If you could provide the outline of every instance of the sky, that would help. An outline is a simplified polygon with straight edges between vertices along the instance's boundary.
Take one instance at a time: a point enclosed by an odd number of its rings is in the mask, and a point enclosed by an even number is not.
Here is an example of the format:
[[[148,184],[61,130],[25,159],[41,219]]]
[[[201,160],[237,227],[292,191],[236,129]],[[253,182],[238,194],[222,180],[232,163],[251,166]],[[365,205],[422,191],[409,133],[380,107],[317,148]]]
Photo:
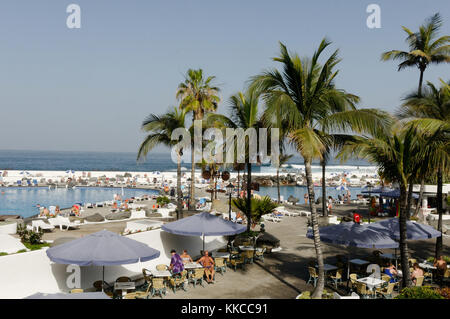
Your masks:
[[[326,56],[339,47],[342,61],[338,66],[340,72],[336,81],[337,86],[361,97],[360,107],[370,107],[393,111],[401,104],[401,99],[418,85],[419,71],[414,69],[397,72],[396,62],[380,62],[381,52],[393,49],[407,50],[403,25],[415,30],[432,14],[440,12],[445,22],[440,35],[450,34],[450,6],[448,0],[418,1],[414,0],[382,1],[366,1],[356,0],[342,1],[322,0],[318,1],[282,0],[210,1],[82,0],[42,0],[36,1],[14,0],[1,0],[0,5],[0,149],[33,150],[135,152],[145,136],[139,126],[149,113],[161,113],[178,103],[175,97],[176,89],[188,68],[202,68],[207,75],[216,75],[216,84],[221,88],[219,112],[226,112],[228,98],[243,88],[250,77],[278,64],[271,59],[279,54],[279,40],[302,57],[311,56],[324,36],[333,42]],[[423,79],[437,83],[439,78],[449,80],[450,64],[428,67]],[[369,29],[366,24],[367,6],[373,2],[381,7],[381,28]],[[81,29],[68,29],[66,7],[73,3],[81,7]]]

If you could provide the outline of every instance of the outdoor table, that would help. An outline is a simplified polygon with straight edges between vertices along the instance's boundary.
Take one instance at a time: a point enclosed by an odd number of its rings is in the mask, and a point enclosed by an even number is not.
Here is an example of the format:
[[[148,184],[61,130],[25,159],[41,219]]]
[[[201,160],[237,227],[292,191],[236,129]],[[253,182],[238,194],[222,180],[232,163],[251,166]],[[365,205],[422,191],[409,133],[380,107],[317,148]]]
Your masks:
[[[339,268],[333,265],[328,264],[324,264],[324,272],[327,273],[329,271],[337,270]],[[318,267],[317,263],[316,265],[316,269]]]
[[[184,267],[186,270],[190,270],[199,268],[203,268],[203,266],[201,264],[197,263],[188,263],[184,265]]]
[[[173,275],[167,270],[161,271],[153,270],[155,271],[151,271],[151,274],[155,277],[170,277]]]
[[[122,296],[126,295],[127,291],[127,290],[131,290],[135,289],[135,282],[116,282],[114,285],[114,290],[121,290],[122,292]]]
[[[357,281],[365,284],[368,288],[374,292],[374,289],[379,286],[385,282],[384,280],[369,276],[370,277],[368,277],[357,279]]]
[[[243,251],[247,251],[254,250],[256,249],[252,246],[239,246],[239,249]]]
[[[357,259],[353,259],[349,261],[350,263],[361,266],[367,264],[371,263],[370,262],[365,260]]]

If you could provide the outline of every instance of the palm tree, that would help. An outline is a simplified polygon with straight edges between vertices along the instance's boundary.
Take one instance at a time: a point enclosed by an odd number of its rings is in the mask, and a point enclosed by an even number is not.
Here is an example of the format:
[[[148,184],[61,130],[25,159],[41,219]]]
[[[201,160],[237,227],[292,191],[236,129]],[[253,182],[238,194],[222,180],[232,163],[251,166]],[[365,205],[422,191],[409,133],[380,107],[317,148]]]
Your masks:
[[[251,206],[250,210],[251,210],[252,219],[253,223],[259,222],[261,217],[264,215],[273,213],[278,205],[268,196],[265,196],[260,199],[258,198],[251,198]],[[236,198],[232,200],[232,205],[239,210],[245,213],[245,212],[249,211],[248,206],[248,200],[241,198]]]
[[[323,258],[319,232],[311,165],[314,158],[321,159],[326,148],[322,138],[322,133],[337,130],[357,129],[368,126],[374,127],[381,124],[371,120],[379,112],[375,110],[356,110],[351,106],[358,101],[357,97],[335,87],[333,82],[338,73],[334,68],[339,62],[337,49],[321,66],[318,60],[325,49],[329,46],[330,42],[324,39],[311,59],[300,59],[297,54],[291,56],[288,52],[286,46],[280,43],[280,56],[273,60],[282,63],[283,67],[281,72],[276,69],[268,70],[257,76],[253,77],[251,86],[261,93],[268,108],[272,107],[280,110],[282,119],[287,122],[289,140],[297,149],[304,160],[308,193],[310,199],[311,217],[314,236],[314,242],[317,258],[319,277],[317,286],[313,294],[313,298],[321,298],[324,285],[324,277]],[[279,104],[282,108],[276,108]]]
[[[248,129],[256,129],[256,134],[258,134],[258,129],[264,126],[262,119],[259,115],[258,103],[259,101],[259,96],[255,90],[250,89],[245,92],[246,93],[240,92],[230,97],[229,103],[231,112],[230,117],[220,114],[209,114],[207,121],[208,124],[219,128],[224,128],[243,129],[244,131]],[[252,163],[255,159],[251,158],[252,155],[249,151],[250,145],[246,140],[246,147],[245,154],[238,154],[238,161],[240,164],[244,160],[247,167],[247,180],[246,184],[247,202],[247,211],[244,212],[247,218],[247,231],[250,231],[250,227],[252,222],[251,209],[251,197]],[[226,137],[227,141],[231,141],[229,137]]]
[[[418,32],[413,32],[409,29],[403,26],[403,30],[408,34],[406,40],[408,43],[409,51],[395,50],[384,52],[381,57],[382,61],[393,60],[400,60],[401,62],[398,66],[398,71],[402,70],[408,67],[417,67],[420,72],[418,91],[418,95],[421,96],[423,78],[423,74],[430,63],[436,64],[450,62],[450,36],[444,36],[437,38],[440,30],[443,24],[442,19],[439,13],[437,13],[429,18],[424,25],[420,26]]]
[[[205,112],[214,112],[217,108],[220,99],[217,94],[220,90],[219,88],[211,85],[215,78],[214,76],[204,77],[202,69],[195,70],[193,69],[189,69],[186,74],[185,81],[179,84],[176,95],[177,99],[181,100],[180,108],[193,113],[192,120],[201,120],[204,118]],[[189,206],[192,206],[195,199],[195,154],[194,147],[191,147],[192,152],[191,153],[191,183],[189,201]]]
[[[351,156],[366,159],[378,165],[381,175],[390,180],[399,184],[400,192],[400,209],[399,218],[400,238],[399,242],[401,258],[401,266],[403,274],[402,286],[406,287],[410,286],[411,282],[408,259],[408,248],[406,240],[407,200],[407,189],[411,176],[415,173],[414,170],[416,163],[425,160],[423,149],[426,144],[430,140],[424,138],[423,132],[419,132],[418,126],[413,124],[407,125],[392,118],[391,124],[386,126],[389,130],[381,129],[370,137],[364,136],[355,136],[353,141],[346,143],[343,147],[338,156],[345,159]]]
[[[158,145],[163,145],[173,147],[180,141],[176,140],[172,140],[172,134],[176,129],[185,127],[185,120],[186,110],[178,110],[175,106],[173,109],[162,115],[150,114],[143,122],[141,127],[143,131],[148,133],[144,140],[140,146],[137,156],[138,161],[146,157],[148,152]],[[182,216],[182,202],[181,179],[181,158],[183,154],[183,148],[180,147],[175,150],[177,155],[177,220]]]
[[[446,151],[445,138],[448,142],[448,136],[445,132],[450,122],[450,82],[446,83],[441,80],[441,87],[437,88],[433,83],[427,81],[427,86],[422,96],[414,93],[407,96],[402,108],[398,111],[398,115],[407,121],[411,121],[423,126],[433,125],[442,129],[434,134],[429,143],[424,146],[426,150],[426,160],[423,161],[418,169],[418,174],[421,179],[421,183],[419,201],[416,210],[416,214],[418,213],[419,205],[422,199],[424,186],[425,177],[432,171],[436,171],[438,188],[437,194],[439,219],[438,222],[438,230],[442,232],[442,215],[443,211],[442,204],[442,192],[443,182],[442,177],[443,173],[448,172],[448,164],[449,160],[448,147]],[[438,256],[442,250],[442,237],[438,237],[436,244],[436,256]]]

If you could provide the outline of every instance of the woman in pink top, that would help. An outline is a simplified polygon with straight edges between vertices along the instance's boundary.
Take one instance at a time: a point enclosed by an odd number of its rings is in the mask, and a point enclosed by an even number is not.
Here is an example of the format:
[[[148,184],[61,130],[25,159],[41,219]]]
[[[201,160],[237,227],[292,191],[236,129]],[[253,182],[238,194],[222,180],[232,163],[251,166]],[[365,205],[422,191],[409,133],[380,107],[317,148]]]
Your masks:
[[[424,271],[419,267],[418,263],[414,263],[413,268],[413,270],[411,274],[411,278],[415,285],[417,278],[424,275]]]

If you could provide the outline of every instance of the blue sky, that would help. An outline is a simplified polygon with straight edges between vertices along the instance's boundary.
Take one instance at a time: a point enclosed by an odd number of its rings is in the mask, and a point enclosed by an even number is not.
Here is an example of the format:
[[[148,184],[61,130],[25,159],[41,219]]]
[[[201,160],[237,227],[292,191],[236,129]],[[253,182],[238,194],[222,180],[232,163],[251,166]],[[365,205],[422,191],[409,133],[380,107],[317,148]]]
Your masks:
[[[107,151],[135,152],[144,136],[139,127],[143,119],[151,112],[160,113],[176,103],[175,94],[176,88],[188,68],[202,68],[207,75],[215,75],[222,90],[221,95],[224,101],[218,109],[226,112],[225,104],[230,95],[243,88],[249,77],[275,65],[270,59],[278,54],[278,40],[302,56],[310,56],[325,35],[333,42],[331,50],[339,47],[342,60],[336,85],[362,97],[361,107],[375,107],[392,111],[399,105],[403,96],[418,85],[418,71],[414,69],[398,72],[394,62],[380,62],[380,53],[390,49],[407,49],[401,24],[415,30],[425,19],[439,11],[445,20],[441,34],[450,34],[450,7],[447,0],[421,1],[412,0],[392,1],[268,1],[258,0],[236,1],[168,1],[42,0],[36,1],[2,0],[0,4],[0,102],[1,108],[0,149]],[[81,6],[81,29],[67,29],[66,24],[66,8],[71,2]],[[366,25],[366,8],[371,2],[381,6],[381,29],[369,29]],[[425,73],[425,80],[436,82],[440,78],[448,79],[450,65],[430,66]]]

